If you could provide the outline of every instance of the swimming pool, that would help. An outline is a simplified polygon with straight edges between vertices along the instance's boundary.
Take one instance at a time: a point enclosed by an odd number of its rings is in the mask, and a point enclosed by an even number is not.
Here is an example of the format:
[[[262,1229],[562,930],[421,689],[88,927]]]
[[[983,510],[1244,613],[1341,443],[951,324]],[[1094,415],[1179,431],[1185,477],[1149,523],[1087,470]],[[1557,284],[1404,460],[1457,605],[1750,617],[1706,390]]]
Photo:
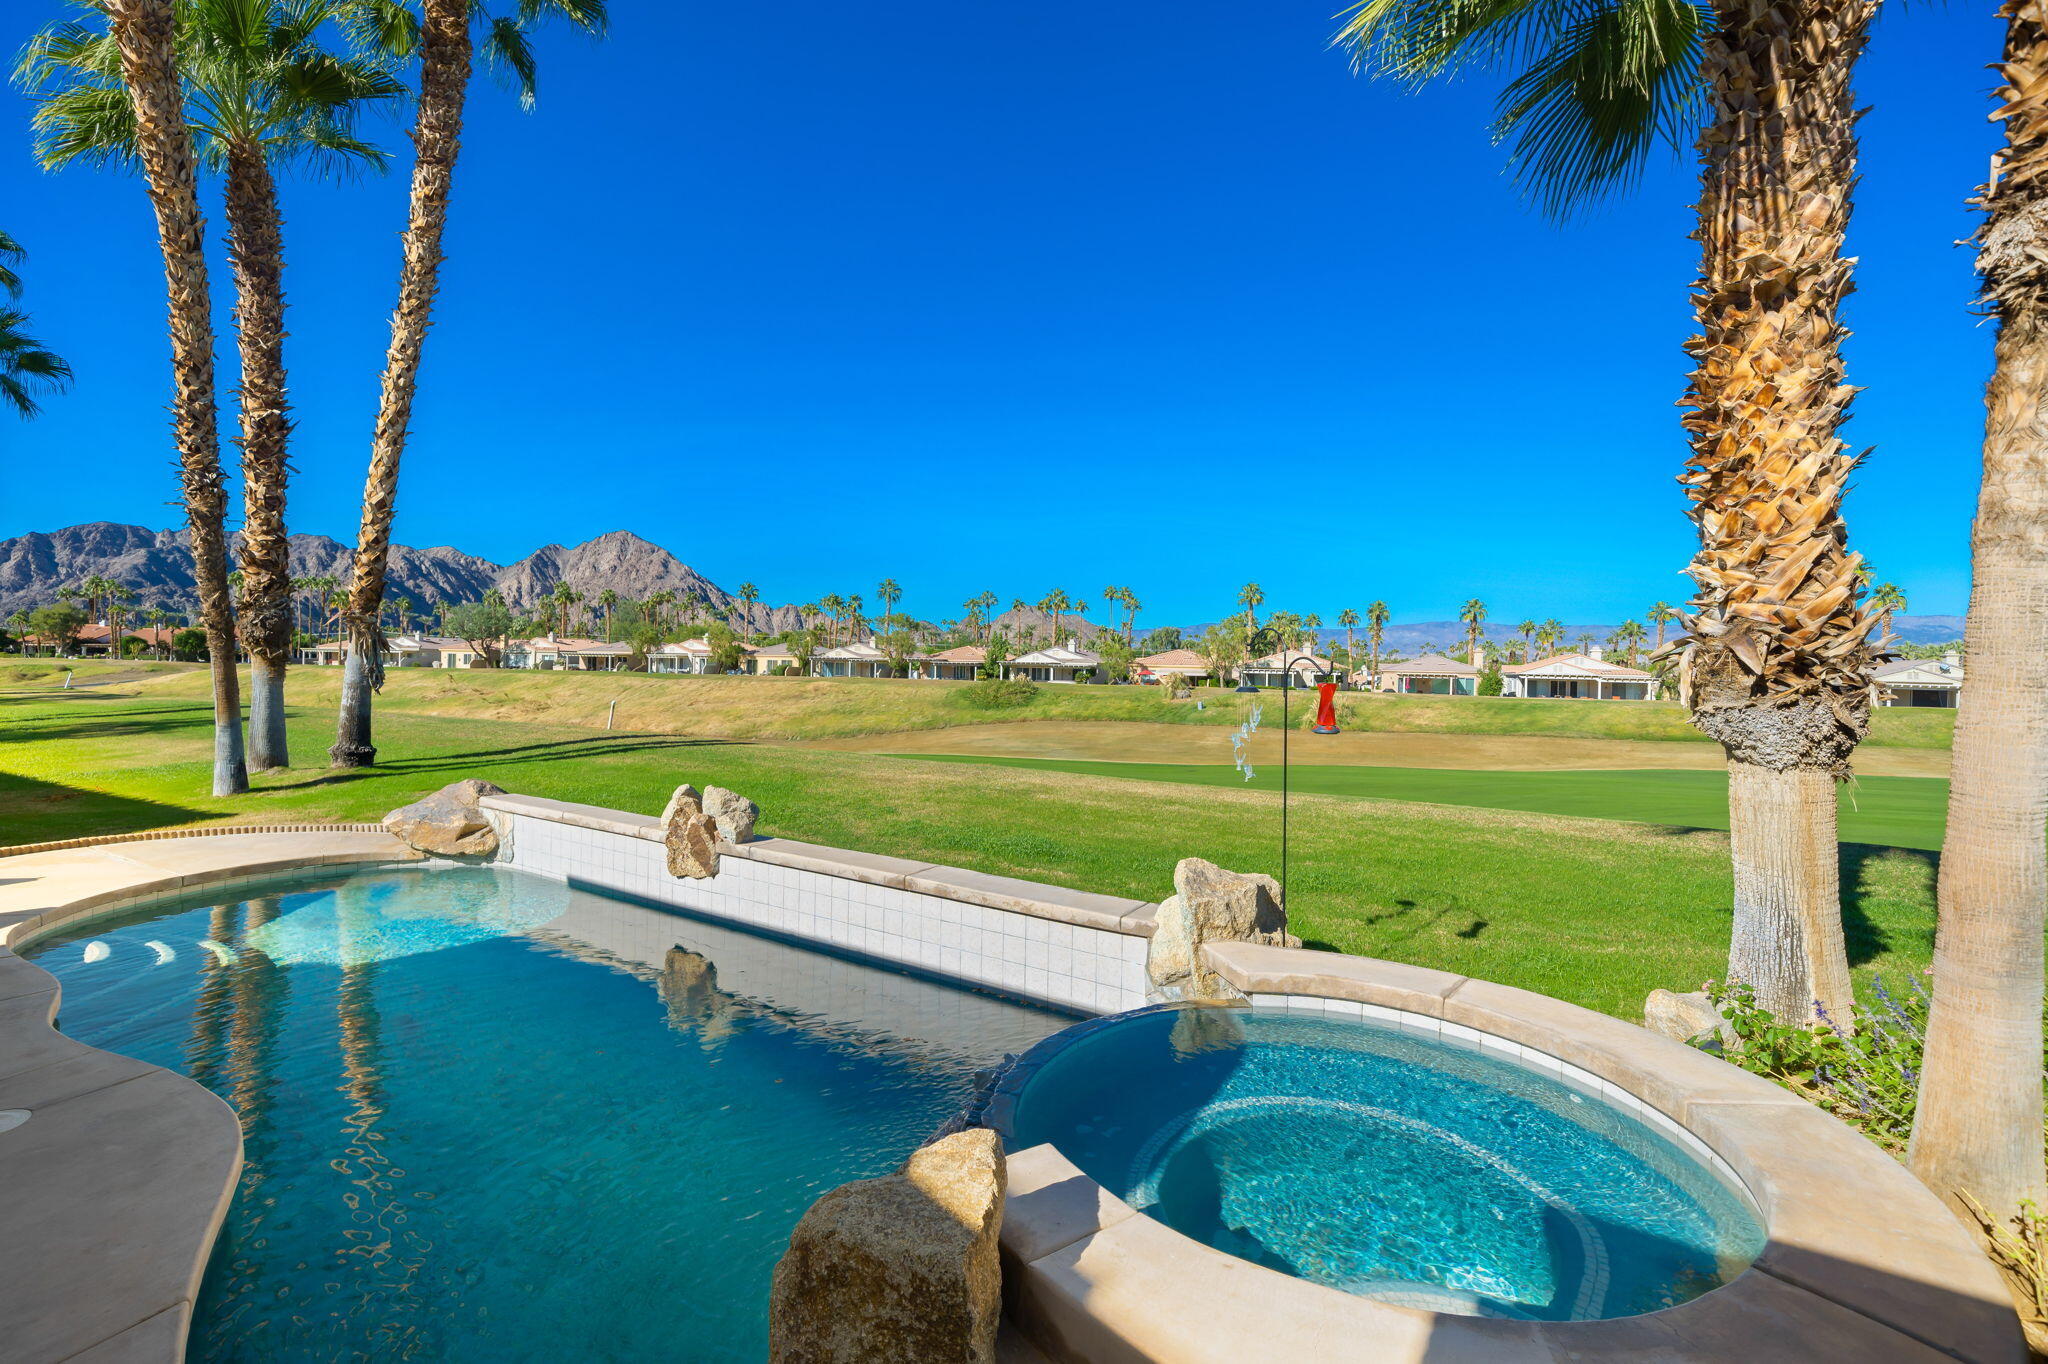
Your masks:
[[[1379,1023],[1277,1009],[1153,1008],[1081,1026],[1028,1054],[1003,1078],[989,1115],[1013,1151],[1049,1142],[1087,1176],[1151,1217],[1218,1250],[1305,1279],[1394,1304],[1456,1314],[1564,1321],[1626,1316],[1678,1305],[1734,1277],[1761,1251],[1765,1233],[1743,1196],[1662,1135],[1598,1098],[1551,1077],[1481,1052]]]
[[[1070,1023],[1071,1016],[863,964],[503,868],[392,869],[246,883],[95,922],[25,953],[63,984],[62,1028],[74,1038],[190,1074],[236,1107],[245,1133],[245,1170],[195,1309],[192,1359],[761,1359],[769,1275],[800,1213],[826,1188],[887,1170],[968,1099],[977,1072]]]

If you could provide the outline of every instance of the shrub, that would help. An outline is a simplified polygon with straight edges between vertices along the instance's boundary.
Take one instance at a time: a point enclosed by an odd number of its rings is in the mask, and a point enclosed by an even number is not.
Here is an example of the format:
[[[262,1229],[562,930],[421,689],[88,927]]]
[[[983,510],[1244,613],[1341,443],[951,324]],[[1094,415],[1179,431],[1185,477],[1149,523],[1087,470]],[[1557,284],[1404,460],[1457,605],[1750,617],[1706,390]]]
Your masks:
[[[209,660],[208,642],[204,631],[194,628],[187,628],[178,631],[172,638],[172,652],[177,659],[188,662]]]
[[[969,707],[982,710],[1012,709],[1030,705],[1039,691],[1035,684],[1021,679],[986,679],[961,689],[960,696]]]

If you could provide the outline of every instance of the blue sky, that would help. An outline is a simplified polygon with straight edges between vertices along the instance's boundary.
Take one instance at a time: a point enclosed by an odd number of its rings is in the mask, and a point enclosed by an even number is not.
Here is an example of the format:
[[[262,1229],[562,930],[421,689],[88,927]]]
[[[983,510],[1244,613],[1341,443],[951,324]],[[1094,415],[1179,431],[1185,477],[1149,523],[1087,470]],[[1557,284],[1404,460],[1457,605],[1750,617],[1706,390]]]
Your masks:
[[[549,33],[537,112],[480,83],[459,171],[445,282],[402,488],[397,538],[507,559],[623,527],[658,542],[729,588],[749,578],[777,603],[901,580],[908,608],[935,618],[986,586],[1007,599],[1131,584],[1154,622],[1213,618],[1254,578],[1274,605],[1325,615],[1383,597],[1401,620],[1443,619],[1474,595],[1502,616],[1613,620],[1684,593],[1691,533],[1676,486],[1694,173],[1685,158],[1659,159],[1635,195],[1560,227],[1523,206],[1486,134],[1493,87],[1479,80],[1421,94],[1354,78],[1326,42],[1330,8],[1199,0],[1049,0],[1023,7],[920,0],[722,5],[618,0],[609,43]],[[1985,116],[1999,30],[1989,5],[1900,7],[1881,18],[1861,71],[1865,171],[1850,246],[1861,258],[1849,377],[1865,387],[1849,436],[1876,449],[1849,504],[1854,543],[1927,614],[1962,611],[1990,331],[1971,315],[1968,197],[1996,140]],[[176,525],[159,264],[140,186],[119,174],[40,173],[27,154],[27,105],[7,95],[0,144],[0,220],[30,248],[28,307],[81,378],[36,424],[0,426],[0,536],[97,519]],[[345,184],[289,183],[286,202],[296,439],[292,527],[351,540],[394,281],[406,179]],[[58,4],[8,5],[0,37],[13,50]]]

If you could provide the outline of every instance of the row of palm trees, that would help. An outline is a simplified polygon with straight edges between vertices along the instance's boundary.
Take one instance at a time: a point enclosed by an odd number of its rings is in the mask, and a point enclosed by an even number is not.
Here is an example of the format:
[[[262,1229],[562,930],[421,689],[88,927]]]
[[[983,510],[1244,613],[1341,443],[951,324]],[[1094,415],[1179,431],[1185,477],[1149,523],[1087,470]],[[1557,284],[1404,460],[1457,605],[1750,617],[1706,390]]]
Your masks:
[[[1867,590],[1868,567],[1850,547],[1840,504],[1857,457],[1839,435],[1857,389],[1845,380],[1842,310],[1855,262],[1842,250],[1857,174],[1855,71],[1877,0],[1692,0],[1541,6],[1478,0],[1361,0],[1337,34],[1360,69],[1413,84],[1485,67],[1506,77],[1495,132],[1509,146],[1513,170],[1547,210],[1560,214],[1629,183],[1660,141],[1696,146],[1701,175],[1694,236],[1701,248],[1683,426],[1692,451],[1681,476],[1700,544],[1688,571],[1695,585],[1668,653],[1694,723],[1727,751],[1735,898],[1729,972],[1781,1019],[1852,1016],[1839,893],[1835,787],[1867,729],[1886,618],[1899,603]],[[1983,303],[1997,324],[1966,634],[1975,666],[1960,700],[1940,885],[1932,1012],[1909,1157],[1915,1172],[1959,1210],[1973,1200],[2001,1218],[2048,1199],[2042,1120],[2043,929],[2048,893],[2048,657],[2048,459],[2039,415],[2048,374],[2048,257],[2038,225],[2048,214],[2048,17],[2042,0],[2006,0],[1996,117],[2006,137],[1978,199]]]
[[[471,0],[86,0],[77,19],[44,29],[22,53],[17,79],[33,100],[37,155],[51,170],[79,163],[139,171],[154,211],[166,279],[175,385],[173,421],[200,611],[214,665],[216,795],[247,790],[247,769],[287,766],[282,683],[293,640],[294,610],[285,522],[291,424],[285,354],[284,242],[275,175],[288,165],[328,172],[386,166],[388,155],[356,133],[361,116],[413,97],[414,177],[358,542],[340,618],[352,641],[332,762],[349,767],[372,760],[369,694],[379,685],[386,560],[400,466],[437,279],[476,33],[490,62],[509,73],[528,104],[533,92],[532,30],[549,17],[598,33],[606,21],[602,0],[521,0],[506,14]],[[198,178],[203,171],[221,181],[241,373],[237,393],[243,496],[239,592],[229,586],[225,479],[218,447],[209,268]],[[245,761],[234,647],[238,636],[252,662],[249,744]]]

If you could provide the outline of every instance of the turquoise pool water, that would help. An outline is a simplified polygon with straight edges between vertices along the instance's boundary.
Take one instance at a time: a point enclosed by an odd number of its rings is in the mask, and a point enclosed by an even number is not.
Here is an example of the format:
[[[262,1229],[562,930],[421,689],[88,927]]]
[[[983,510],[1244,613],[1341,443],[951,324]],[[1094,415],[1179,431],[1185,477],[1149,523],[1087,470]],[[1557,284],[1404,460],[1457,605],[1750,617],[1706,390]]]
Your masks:
[[[1760,1252],[1764,1234],[1744,1200],[1662,1135],[1600,1100],[1517,1065],[1380,1024],[1269,1010],[1160,1009],[1103,1021],[1027,1055],[1006,1082],[993,1114],[1013,1150],[1051,1141],[1091,1178],[1184,1234],[1258,1264],[1366,1296],[1430,1310],[1544,1320],[1577,1320],[1637,1314],[1680,1303],[1733,1277]]]
[[[190,1346],[194,1360],[748,1360],[765,1358],[768,1278],[800,1213],[827,1187],[888,1170],[969,1098],[975,1074],[1073,1020],[498,868],[387,871],[265,883],[164,904],[39,945],[28,954],[63,982],[62,1027],[70,1036],[189,1074],[235,1106],[246,1131],[246,1169],[203,1289]]]

